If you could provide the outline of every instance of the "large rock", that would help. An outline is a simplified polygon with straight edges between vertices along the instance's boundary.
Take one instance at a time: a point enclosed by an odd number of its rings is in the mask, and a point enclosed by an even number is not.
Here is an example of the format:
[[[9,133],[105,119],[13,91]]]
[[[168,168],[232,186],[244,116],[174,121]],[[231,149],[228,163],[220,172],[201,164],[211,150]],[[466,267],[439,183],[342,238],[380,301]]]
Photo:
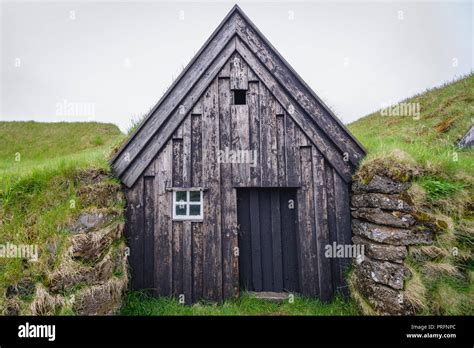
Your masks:
[[[417,221],[411,215],[407,214],[400,214],[400,212],[395,212],[390,213],[386,212],[379,208],[359,208],[352,211],[352,216],[355,218],[364,220],[378,224],[386,225],[390,226],[403,228],[407,228],[413,225]]]
[[[378,193],[368,193],[364,194],[356,194],[352,195],[351,200],[352,206],[358,208],[362,208],[366,207],[371,208],[379,208],[389,210],[394,210],[406,212],[410,212],[413,208],[399,195],[394,195]]]
[[[357,181],[355,181],[352,186],[353,193],[380,193],[391,194],[400,193],[404,191],[409,187],[409,183],[404,183],[398,182],[384,176],[374,175],[370,182],[367,185]]]
[[[379,314],[398,315],[402,315],[413,314],[408,305],[405,301],[403,291],[396,290],[385,285],[377,283],[368,278],[362,277],[357,279],[356,285],[359,291],[364,294],[364,296],[367,300],[376,310]]]
[[[364,245],[364,255],[369,257],[373,259],[402,263],[406,257],[408,252],[406,246],[400,246],[380,244],[374,242],[366,239],[359,236],[353,236],[352,240],[355,245]]]
[[[432,244],[432,237],[433,233],[429,230],[417,230],[416,228],[408,229],[404,229],[386,226],[377,225],[372,223],[361,221],[356,219],[352,221],[353,233],[377,242],[393,245],[403,245],[426,244]]]
[[[471,126],[471,127],[467,133],[465,135],[459,142],[457,145],[460,148],[469,148],[474,146],[474,126]]]
[[[399,290],[403,289],[404,283],[405,278],[409,277],[411,273],[408,268],[401,264],[397,264],[386,261],[377,261],[366,257],[359,266],[356,271],[359,277],[364,277],[372,280],[377,283],[387,285],[394,289]]]

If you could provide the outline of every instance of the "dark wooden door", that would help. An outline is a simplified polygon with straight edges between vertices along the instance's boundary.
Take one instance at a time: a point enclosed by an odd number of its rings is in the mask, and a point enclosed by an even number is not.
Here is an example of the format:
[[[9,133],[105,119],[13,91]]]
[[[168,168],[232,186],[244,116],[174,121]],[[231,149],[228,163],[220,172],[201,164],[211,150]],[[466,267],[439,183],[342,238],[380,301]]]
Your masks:
[[[239,274],[241,288],[251,291],[299,291],[297,256],[296,225],[297,210],[296,201],[296,189],[243,188],[238,190],[238,201],[239,245]]]

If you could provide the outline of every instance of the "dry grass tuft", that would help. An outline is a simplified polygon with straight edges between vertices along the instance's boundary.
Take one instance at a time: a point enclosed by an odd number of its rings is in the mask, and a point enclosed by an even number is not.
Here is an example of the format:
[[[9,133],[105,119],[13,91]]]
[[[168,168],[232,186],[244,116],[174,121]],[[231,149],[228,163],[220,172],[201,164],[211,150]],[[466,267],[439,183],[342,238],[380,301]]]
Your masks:
[[[427,300],[426,298],[427,290],[424,284],[420,275],[414,268],[407,265],[412,274],[410,279],[408,279],[405,283],[404,297],[406,301],[412,308],[414,312],[421,312],[427,310]]]
[[[462,278],[462,275],[457,268],[457,267],[450,263],[446,262],[437,262],[427,261],[423,266],[423,273],[427,276],[434,278],[439,278],[445,276],[449,277]]]
[[[357,304],[361,310],[364,315],[377,315],[377,313],[372,307],[369,303],[364,297],[357,289],[356,284],[355,286],[356,281],[356,277],[353,271],[351,273],[348,278],[348,284],[350,291],[351,296]]]
[[[66,303],[65,299],[59,295],[53,295],[49,294],[47,290],[39,283],[36,288],[36,292],[34,301],[30,304],[30,311],[32,315],[55,315]]]
[[[376,174],[388,177],[402,182],[406,182],[420,174],[420,168],[409,154],[398,149],[393,149],[388,153],[384,153],[373,156],[368,156],[362,163],[355,176],[359,180],[367,184]]]

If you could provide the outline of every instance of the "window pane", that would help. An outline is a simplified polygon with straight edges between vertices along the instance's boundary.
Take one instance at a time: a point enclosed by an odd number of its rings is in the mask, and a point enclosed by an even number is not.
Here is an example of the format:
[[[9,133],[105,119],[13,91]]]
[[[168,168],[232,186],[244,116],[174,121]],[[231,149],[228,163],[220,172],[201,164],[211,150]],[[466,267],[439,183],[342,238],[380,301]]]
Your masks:
[[[175,215],[178,216],[186,216],[186,206],[185,204],[181,205],[177,204],[175,207]]]
[[[176,194],[176,202],[182,201],[186,202],[187,198],[186,196],[187,192],[185,191],[177,191]]]
[[[200,202],[201,194],[201,192],[199,191],[190,191],[190,201],[193,202]]]
[[[194,216],[198,216],[201,215],[201,205],[195,204],[190,204],[190,215]]]

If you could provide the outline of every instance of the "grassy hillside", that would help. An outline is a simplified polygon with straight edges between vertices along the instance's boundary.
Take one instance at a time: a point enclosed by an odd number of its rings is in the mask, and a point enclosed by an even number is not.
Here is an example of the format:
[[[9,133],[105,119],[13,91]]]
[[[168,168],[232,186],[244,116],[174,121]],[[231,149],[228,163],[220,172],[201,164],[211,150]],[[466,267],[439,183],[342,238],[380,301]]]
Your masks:
[[[471,183],[474,171],[474,152],[469,150],[461,151],[454,146],[474,123],[474,73],[464,78],[447,85],[423,93],[401,102],[420,104],[420,117],[402,116],[382,116],[379,111],[362,118],[348,126],[350,130],[368,150],[366,161],[396,149],[401,150],[409,154],[421,168],[432,174],[440,175],[448,179]]]
[[[411,195],[416,208],[440,219],[446,227],[445,232],[437,236],[434,245],[410,249],[409,263],[413,276],[410,281],[410,289],[416,289],[416,295],[425,314],[459,315],[474,314],[474,262],[472,256],[474,245],[474,149],[460,149],[455,146],[474,123],[474,74],[457,81],[429,91],[403,101],[420,107],[420,116],[383,116],[380,111],[367,116],[349,125],[349,128],[368,150],[368,155],[363,161],[357,174],[362,179],[370,177],[371,171],[384,170],[391,175],[403,180],[411,177],[414,183],[411,189]]]
[[[123,201],[103,202],[112,187],[118,188],[118,182],[111,179],[104,181],[102,172],[109,172],[107,157],[114,145],[121,140],[124,136],[115,125],[95,123],[47,123],[25,122],[0,122],[0,218],[0,245],[29,245],[38,247],[39,260],[34,261],[18,258],[0,258],[0,313],[31,313],[30,305],[35,299],[35,291],[48,285],[49,280],[55,269],[62,269],[62,262],[71,260],[63,256],[69,246],[67,241],[72,235],[66,230],[82,213],[103,209],[100,211],[123,209]],[[72,263],[77,271],[81,269],[80,265]],[[82,286],[78,283],[77,290]]]
[[[0,122],[0,169],[0,179],[4,180],[10,177],[24,176],[32,173],[36,169],[53,169],[68,163],[77,167],[83,167],[93,165],[106,166],[106,159],[112,146],[125,137],[115,125],[92,122],[76,123],[41,123],[29,121],[30,122]]]

